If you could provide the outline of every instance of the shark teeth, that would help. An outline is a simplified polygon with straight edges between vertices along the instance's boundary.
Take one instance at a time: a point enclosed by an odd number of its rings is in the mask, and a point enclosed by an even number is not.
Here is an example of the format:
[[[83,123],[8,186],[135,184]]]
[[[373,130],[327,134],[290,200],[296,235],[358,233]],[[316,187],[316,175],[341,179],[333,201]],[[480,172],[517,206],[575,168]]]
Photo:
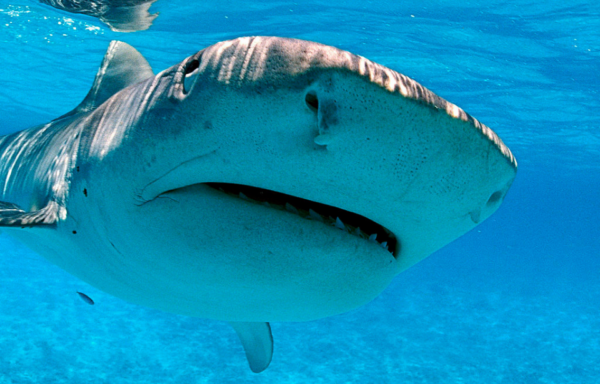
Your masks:
[[[311,219],[323,222],[324,221],[322,216],[315,212],[314,210],[310,209],[309,210],[309,215],[310,219]]]
[[[299,215],[300,214],[298,210],[293,206],[290,204],[286,202],[285,207],[285,209],[289,212],[294,213]]]
[[[334,225],[335,225],[336,228],[346,231],[346,228],[341,220],[337,217]]]
[[[288,212],[309,220],[322,222],[326,225],[332,226],[351,235],[376,243],[389,252],[395,255],[397,239],[391,231],[359,215],[333,207],[272,191],[241,185],[221,183],[206,183],[208,186],[227,194],[248,202],[262,205],[269,208]],[[331,214],[327,215],[318,212],[322,210]],[[366,223],[366,231],[360,228]]]

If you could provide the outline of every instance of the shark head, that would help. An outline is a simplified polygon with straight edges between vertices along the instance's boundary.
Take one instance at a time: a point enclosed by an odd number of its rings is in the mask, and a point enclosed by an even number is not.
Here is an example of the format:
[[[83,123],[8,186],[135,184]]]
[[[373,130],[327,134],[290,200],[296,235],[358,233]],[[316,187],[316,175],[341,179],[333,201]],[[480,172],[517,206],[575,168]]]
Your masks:
[[[139,277],[155,293],[117,292],[133,301],[169,311],[212,318],[243,321],[308,320],[347,311],[371,300],[387,286],[393,277],[476,226],[498,209],[516,174],[516,162],[507,147],[488,127],[403,75],[348,52],[312,42],[272,37],[254,37],[222,42],[205,49],[157,75],[117,93],[95,111],[103,120],[84,149],[89,170],[85,188],[94,197],[111,201],[107,212],[94,214],[109,222],[102,225],[113,229],[110,244],[121,253],[134,255],[135,271],[151,269]]]
[[[231,321],[297,321],[314,319],[347,311],[373,299],[401,272],[484,221],[499,207],[516,174],[516,161],[506,146],[488,127],[403,75],[348,52],[312,42],[272,37],[252,37],[217,43],[154,76],[140,53],[123,43],[112,43],[89,95],[78,108],[55,123],[77,128],[80,136],[76,164],[65,201],[58,228],[70,242],[80,242],[69,258],[61,247],[53,261],[93,285],[132,302],[172,312]]]

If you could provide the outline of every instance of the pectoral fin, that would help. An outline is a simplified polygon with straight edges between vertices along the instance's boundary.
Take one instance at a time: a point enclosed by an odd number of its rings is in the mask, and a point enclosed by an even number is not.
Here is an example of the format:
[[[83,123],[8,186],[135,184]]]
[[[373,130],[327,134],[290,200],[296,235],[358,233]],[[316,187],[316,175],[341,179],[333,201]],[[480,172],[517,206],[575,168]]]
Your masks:
[[[229,322],[237,334],[245,350],[248,362],[252,371],[256,373],[260,373],[268,367],[272,359],[273,349],[273,339],[269,323],[263,322]]]
[[[0,227],[30,227],[44,225],[54,225],[58,220],[58,213],[59,207],[57,203],[53,201],[51,201],[42,209],[30,212],[26,212],[18,206],[14,204],[0,201]]]

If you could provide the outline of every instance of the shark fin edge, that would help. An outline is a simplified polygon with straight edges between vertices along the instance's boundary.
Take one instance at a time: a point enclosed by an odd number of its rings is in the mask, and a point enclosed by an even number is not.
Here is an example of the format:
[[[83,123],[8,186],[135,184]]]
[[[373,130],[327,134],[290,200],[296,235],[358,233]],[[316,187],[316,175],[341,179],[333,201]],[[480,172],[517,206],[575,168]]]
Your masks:
[[[254,373],[259,373],[265,370],[269,365],[272,359],[273,351],[273,339],[269,323],[265,322],[229,322],[236,332],[244,348],[249,365],[251,369]]]
[[[45,207],[35,211],[30,212],[26,212],[18,206],[14,204],[0,201],[0,227],[20,227],[53,226],[58,222],[59,214],[58,216],[59,207],[57,203],[51,200]]]
[[[96,75],[92,87],[82,102],[74,110],[54,120],[58,120],[70,116],[91,111],[95,109],[119,91],[154,76],[153,70],[147,60],[134,48],[128,44],[120,41],[113,40],[110,44]]]

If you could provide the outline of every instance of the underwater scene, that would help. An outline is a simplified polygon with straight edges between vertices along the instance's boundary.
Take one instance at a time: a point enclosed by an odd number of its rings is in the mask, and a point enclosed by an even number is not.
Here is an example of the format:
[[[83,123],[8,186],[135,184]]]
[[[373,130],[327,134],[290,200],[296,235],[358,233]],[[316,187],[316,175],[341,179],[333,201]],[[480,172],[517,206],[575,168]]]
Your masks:
[[[600,7],[592,0],[341,1],[21,0],[0,2],[0,384],[38,383],[599,383],[600,373]]]

